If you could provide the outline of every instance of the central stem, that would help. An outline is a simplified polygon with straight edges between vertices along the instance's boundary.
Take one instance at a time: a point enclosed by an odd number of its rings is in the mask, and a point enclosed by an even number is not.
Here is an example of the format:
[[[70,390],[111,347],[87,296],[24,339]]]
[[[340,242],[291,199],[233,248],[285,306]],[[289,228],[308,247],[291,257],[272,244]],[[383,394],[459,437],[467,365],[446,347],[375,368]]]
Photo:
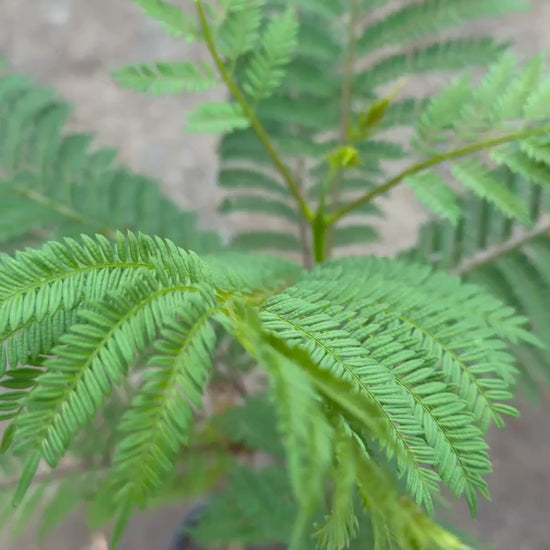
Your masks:
[[[350,0],[349,7],[349,20],[347,32],[346,58],[342,88],[341,103],[341,115],[340,140],[342,145],[346,145],[349,141],[349,135],[351,127],[352,117],[352,112],[353,84],[355,73],[356,41],[356,28],[358,20],[359,10],[358,0]]]
[[[356,28],[359,17],[359,5],[358,0],[349,0],[349,17],[347,29],[347,33],[346,56],[341,95],[341,109],[340,144],[343,146],[348,144],[352,121],[352,111],[353,85],[355,74],[356,42]],[[335,210],[339,207],[342,182],[342,173],[338,173],[332,182],[331,201],[332,209]],[[328,236],[328,250],[332,249],[334,242],[334,228],[330,228]]]

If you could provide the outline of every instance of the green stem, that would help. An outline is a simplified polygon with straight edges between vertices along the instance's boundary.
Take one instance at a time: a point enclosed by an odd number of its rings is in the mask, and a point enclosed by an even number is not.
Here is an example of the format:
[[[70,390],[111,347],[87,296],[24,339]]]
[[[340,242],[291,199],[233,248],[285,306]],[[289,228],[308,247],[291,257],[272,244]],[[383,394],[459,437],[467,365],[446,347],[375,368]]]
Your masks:
[[[202,2],[202,0],[196,0],[197,10],[202,30],[208,49],[223,80],[240,106],[260,141],[268,154],[277,170],[284,180],[299,205],[303,215],[306,219],[311,221],[314,215],[305,200],[289,169],[280,157],[263,126],[256,115],[256,113],[227,70],[217,50],[206,16]]]
[[[359,17],[358,0],[349,0],[350,7],[349,22],[347,32],[347,51],[344,76],[342,88],[341,104],[342,122],[341,120],[340,136],[341,144],[344,145],[348,143],[351,126],[351,119],[352,115],[351,110],[352,105],[353,87],[355,72],[356,44],[356,29]]]
[[[359,7],[358,0],[349,0],[349,20],[347,30],[347,38],[346,57],[341,96],[341,115],[340,138],[340,145],[348,145],[349,139],[352,121],[352,110],[353,88],[355,73],[356,49],[356,30],[359,17]],[[331,201],[333,209],[337,207],[340,201],[341,188],[342,184],[342,174],[340,171],[335,177],[332,183]],[[329,253],[332,248],[334,243],[334,232],[329,229],[328,240],[328,247]]]
[[[375,198],[386,193],[409,177],[421,172],[426,169],[450,160],[505,144],[550,132],[550,125],[545,127],[528,130],[477,143],[455,150],[430,158],[423,162],[408,168],[390,180],[349,204],[328,218],[327,222],[330,226],[346,215],[366,204],[370,202]]]
[[[321,189],[319,204],[314,218],[311,223],[313,239],[314,257],[316,263],[320,263],[330,257],[330,227],[325,216],[327,196],[335,180],[342,171],[330,166],[326,179]]]
[[[481,251],[471,257],[465,259],[457,266],[450,271],[452,275],[463,277],[475,270],[495,262],[501,258],[528,245],[534,240],[550,232],[550,217],[543,217],[539,222],[532,230],[516,235],[503,243],[497,246],[492,247],[487,250]]]

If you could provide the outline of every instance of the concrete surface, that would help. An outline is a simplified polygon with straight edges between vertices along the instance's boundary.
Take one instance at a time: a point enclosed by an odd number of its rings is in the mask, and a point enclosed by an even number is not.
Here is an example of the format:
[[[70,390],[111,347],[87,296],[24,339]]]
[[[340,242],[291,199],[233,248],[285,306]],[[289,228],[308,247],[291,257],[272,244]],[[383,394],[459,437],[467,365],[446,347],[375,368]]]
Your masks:
[[[201,50],[169,39],[128,0],[0,0],[0,55],[6,58],[13,69],[35,77],[40,82],[57,88],[64,97],[76,104],[73,128],[97,133],[99,144],[121,147],[121,158],[134,169],[157,177],[164,182],[166,191],[182,205],[193,205],[203,213],[203,225],[231,232],[234,221],[221,219],[216,212],[214,137],[187,136],[183,133],[186,111],[197,102],[193,96],[162,99],[150,99],[117,89],[108,72],[128,63],[159,59],[170,60],[205,56]],[[550,544],[550,430],[549,426],[550,400],[548,395],[540,406],[522,405],[523,419],[510,423],[510,430],[491,433],[491,444],[496,473],[490,479],[494,502],[482,505],[477,523],[462,522],[497,550],[550,550]],[[550,48],[550,0],[534,0],[532,13],[476,26],[515,40],[522,57]],[[377,250],[387,253],[412,243],[422,212],[402,189],[385,202],[391,216],[382,226],[384,242]],[[146,515],[135,518],[122,549],[127,550],[163,549],[167,546],[172,530],[181,517],[180,512],[172,511],[154,516]],[[40,549],[79,550],[90,547],[93,538],[78,515]],[[24,542],[13,545],[0,541],[1,550],[37,550],[37,546]],[[103,546],[98,538],[94,543],[97,550]]]

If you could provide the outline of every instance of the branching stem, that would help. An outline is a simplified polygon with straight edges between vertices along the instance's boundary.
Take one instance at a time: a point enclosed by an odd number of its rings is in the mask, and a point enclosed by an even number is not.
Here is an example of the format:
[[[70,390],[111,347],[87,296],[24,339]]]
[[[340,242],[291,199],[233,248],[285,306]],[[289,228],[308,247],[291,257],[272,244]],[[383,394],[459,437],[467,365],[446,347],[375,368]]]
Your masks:
[[[483,267],[516,250],[520,249],[528,244],[535,239],[550,232],[550,217],[545,215],[532,230],[515,235],[507,241],[497,246],[466,259],[450,272],[457,276],[465,276],[470,272]]]
[[[340,145],[348,145],[352,121],[352,112],[353,86],[355,74],[357,25],[359,20],[359,4],[358,0],[349,0],[349,18],[347,30],[347,38],[346,55],[341,96],[341,110]],[[339,203],[342,183],[342,173],[340,172],[334,178],[332,183],[331,202],[335,209]],[[334,232],[330,230],[330,224],[329,227],[327,249],[329,255],[334,243]]]
[[[346,206],[328,218],[328,223],[331,225],[343,217],[364,205],[370,202],[375,198],[386,193],[401,183],[407,178],[434,166],[441,164],[449,160],[466,156],[470,154],[534,136],[544,134],[550,132],[550,127],[547,126],[523,131],[476,143],[432,157],[418,164],[411,166],[385,183],[374,189]]]
[[[218,70],[223,80],[228,87],[233,96],[240,106],[256,134],[272,161],[275,167],[282,177],[299,205],[302,213],[306,219],[311,221],[314,216],[292,175],[290,170],[281,158],[275,147],[257,116],[253,108],[237,85],[225,66],[217,50],[203,6],[202,0],[195,0],[202,31],[209,51]]]

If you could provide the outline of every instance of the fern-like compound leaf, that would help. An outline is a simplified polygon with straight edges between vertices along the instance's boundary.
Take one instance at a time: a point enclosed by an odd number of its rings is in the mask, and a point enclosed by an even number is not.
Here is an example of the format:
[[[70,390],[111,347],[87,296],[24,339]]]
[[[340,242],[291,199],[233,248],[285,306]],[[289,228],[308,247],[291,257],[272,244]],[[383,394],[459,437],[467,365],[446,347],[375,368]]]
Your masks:
[[[406,76],[434,72],[454,71],[472,66],[473,61],[483,68],[494,61],[503,50],[502,45],[490,39],[485,38],[473,40],[457,39],[435,44],[406,53],[401,53],[385,58],[371,68],[357,76],[357,87],[367,93],[375,88],[397,80]]]
[[[220,171],[218,175],[218,183],[222,188],[231,190],[236,189],[248,190],[252,189],[269,193],[278,196],[282,196],[288,198],[290,194],[289,190],[276,177],[261,171],[241,168],[227,168]]]
[[[498,59],[505,45],[488,38],[456,38],[446,41],[437,40],[437,33],[446,28],[462,25],[468,21],[523,9],[524,4],[521,0],[466,2],[431,0],[377,12],[386,2],[356,3],[353,20],[360,21],[362,16],[374,12],[371,23],[360,37],[357,26],[347,26],[341,15],[350,7],[340,3],[300,1],[293,4],[299,25],[296,48],[291,61],[285,65],[285,76],[272,89],[267,69],[254,79],[257,86],[270,87],[263,100],[251,87],[250,72],[260,59],[266,60],[267,47],[261,47],[263,41],[272,41],[269,29],[279,21],[281,11],[290,7],[286,1],[279,0],[264,7],[266,35],[256,42],[256,50],[245,56],[237,63],[227,63],[237,86],[248,94],[249,103],[254,108],[259,100],[256,112],[277,151],[304,192],[319,201],[319,197],[312,190],[323,186],[329,157],[342,144],[344,124],[353,128],[371,104],[376,103],[377,87],[390,84],[408,74],[448,71],[489,64]],[[224,137],[220,149],[223,171],[226,167],[258,167],[259,171],[271,166],[271,159],[249,129]],[[459,89],[435,110],[436,103],[426,115],[419,131],[422,139],[434,136],[436,144],[443,141],[457,119],[457,109],[471,101],[471,83],[465,80]],[[361,160],[356,170],[375,185],[384,172],[383,160],[404,157],[408,154],[389,141],[382,149],[377,142],[369,139],[357,145]],[[378,132],[394,125],[416,125],[426,101],[405,99],[393,105],[389,101],[387,112],[373,131]],[[329,195],[328,211],[337,211],[358,196],[338,183]],[[368,242],[374,237],[373,231],[363,231],[364,240],[360,241],[360,231],[342,230],[339,238],[330,241],[338,247]],[[296,250],[294,237],[303,234],[299,218],[289,238],[277,239],[277,249]],[[441,214],[443,195],[447,198],[445,215],[457,217],[456,207],[448,209],[452,199],[451,193],[442,190],[437,202]],[[277,40],[288,49],[292,40],[283,40],[284,32],[278,32],[269,50],[278,51]],[[247,235],[241,239],[238,235],[234,238],[240,247],[248,243],[255,247],[258,240]],[[379,51],[388,46],[396,46],[396,50],[389,54]],[[434,142],[430,141],[423,149],[433,151]],[[342,174],[336,180],[343,182],[348,174]],[[355,48],[350,31],[358,38]],[[428,39],[428,43],[416,44],[420,39]],[[400,88],[400,96],[408,93]],[[331,141],[326,136],[338,136]],[[346,115],[341,108],[350,110]],[[371,226],[368,222],[357,225]],[[348,89],[352,97],[346,98]]]
[[[197,36],[196,22],[188,17],[179,7],[172,3],[161,0],[131,0],[142,9],[147,16],[157,21],[168,34],[177,38],[185,37],[190,40]]]
[[[153,95],[178,94],[185,91],[194,92],[204,92],[216,86],[218,82],[211,67],[207,64],[199,65],[189,62],[170,63],[166,62],[158,62],[152,65],[129,66],[114,72],[113,76],[118,83],[125,88],[141,92],[147,92]]]
[[[407,185],[413,190],[419,201],[432,211],[443,218],[448,219],[451,223],[456,224],[462,215],[462,210],[458,196],[450,188],[447,182],[440,176],[434,172],[426,172],[415,177],[410,178],[406,180]]]
[[[310,354],[313,360],[343,376],[380,403],[382,409],[391,413],[389,424],[396,444],[400,446],[401,466],[409,476],[408,487],[417,500],[429,506],[431,493],[438,478],[425,466],[434,465],[445,483],[458,494],[465,492],[473,510],[476,491],[487,496],[487,488],[482,478],[490,469],[482,434],[491,420],[502,423],[501,414],[512,413],[510,406],[498,402],[512,397],[508,389],[514,378],[513,358],[505,354],[497,338],[498,334],[507,333],[518,338],[527,338],[526,334],[506,312],[503,305],[472,287],[466,287],[459,291],[456,280],[416,272],[408,266],[411,278],[398,275],[397,264],[373,262],[373,275],[368,275],[368,262],[357,261],[357,275],[353,274],[353,263],[344,263],[340,272],[329,266],[314,271],[310,284],[307,277],[294,288],[266,303],[262,318],[267,327]],[[364,294],[357,289],[358,274],[370,282]],[[421,288],[431,288],[430,299],[418,301]],[[485,334],[483,347],[473,348],[472,344],[481,333]],[[423,443],[415,437],[419,429],[428,437]],[[392,404],[384,400],[391,386]],[[446,430],[451,427],[457,430],[456,438]],[[444,460],[437,450],[447,448]],[[450,304],[460,294],[462,303]],[[493,319],[494,329],[482,319]],[[464,446],[462,438],[470,439],[471,445]],[[372,321],[365,321],[371,307]],[[343,282],[349,275],[349,291]],[[379,285],[373,277],[375,272],[380,279]],[[406,307],[408,293],[412,300]],[[327,314],[320,312],[329,307]]]
[[[67,311],[73,310],[81,300],[81,294],[87,283],[92,298],[94,288],[128,283],[136,272],[148,269],[146,263],[133,263],[134,270],[122,275],[117,268],[125,267],[125,261],[118,257],[105,238],[99,237],[97,242],[90,242],[90,248],[93,252],[84,252],[75,241],[67,240],[65,246],[55,242],[48,245],[40,252],[35,251],[19,252],[15,259],[4,254],[0,271],[0,307],[2,312],[3,330],[15,331],[25,327],[29,322],[40,321],[48,315],[54,315],[60,306]]]
[[[388,388],[395,382],[392,375],[383,364],[366,358],[361,361],[361,356],[364,352],[360,342],[347,332],[336,328],[344,317],[335,315],[333,310],[330,315],[310,315],[311,321],[298,321],[298,317],[285,318],[281,313],[287,309],[296,311],[296,315],[303,315],[307,310],[314,311],[314,307],[307,302],[277,300],[281,307],[276,307],[274,302],[269,314],[264,314],[264,321],[270,329],[276,330],[286,339],[303,345],[308,352],[314,354],[312,358],[326,368],[330,368],[339,376],[343,376],[354,383],[362,391],[378,402],[381,409],[388,414],[384,397]],[[396,389],[392,396],[392,401],[395,405],[395,410],[391,410],[391,415],[398,415],[395,419],[396,425],[390,424],[392,432],[392,443],[398,446],[401,466],[407,469],[411,483],[420,501],[431,507],[431,493],[437,486],[438,476],[423,467],[426,462],[431,465],[435,460],[433,453],[415,438],[419,427],[413,419],[405,419],[404,411],[407,399],[404,394],[398,397]],[[361,372],[372,372],[374,384],[363,378]],[[398,344],[394,352],[401,349]],[[404,414],[398,414],[401,409]]]
[[[343,248],[349,246],[371,242],[375,242],[379,239],[379,235],[376,229],[372,225],[362,224],[351,225],[336,227],[333,233],[334,245]]]
[[[214,418],[212,423],[224,433],[232,441],[244,444],[250,449],[259,450],[278,457],[284,456],[284,451],[277,428],[276,410],[268,395],[262,394],[249,397],[242,406],[235,407]]]
[[[399,8],[383,19],[374,23],[367,27],[358,42],[358,49],[363,54],[369,53],[388,46],[404,46],[418,39],[424,39],[435,35],[442,30],[462,24],[470,20],[499,15],[512,11],[519,11],[527,8],[527,4],[522,0],[505,0],[501,1],[489,0],[423,0]]]
[[[18,75],[0,76],[0,171],[0,246],[9,250],[17,249],[21,243],[32,244],[49,237],[77,236],[82,232],[99,232],[113,237],[117,230],[133,229],[173,239],[179,244],[200,251],[212,251],[220,248],[220,238],[212,233],[198,231],[196,213],[182,212],[178,206],[164,196],[157,183],[132,173],[127,169],[116,164],[116,152],[109,149],[91,149],[91,136],[65,133],[64,128],[71,110],[67,104],[61,101],[50,91],[34,85],[30,80]]]
[[[359,524],[355,511],[355,489],[357,476],[355,451],[349,431],[341,424],[341,430],[338,434],[335,444],[334,487],[332,498],[332,508],[331,513],[322,528],[316,533],[321,547],[338,550],[342,550],[349,547],[351,542],[356,538]]]
[[[479,162],[472,160],[468,160],[453,166],[452,170],[454,175],[466,188],[471,190],[484,199],[492,203],[504,213],[511,218],[515,218],[521,221],[528,221],[528,210],[526,205],[512,192],[508,189],[497,179],[489,174],[484,166]]]
[[[432,221],[423,226],[417,246],[407,254],[442,269],[451,270],[463,276],[466,280],[482,285],[530,319],[533,332],[542,342],[546,337],[547,327],[549,322],[545,306],[548,281],[547,261],[549,244],[546,236],[548,224],[544,211],[548,202],[547,191],[527,182],[512,178],[510,189],[527,202],[534,226],[528,227],[510,219],[493,205],[473,196],[463,199],[464,218],[454,227],[442,222]],[[536,393],[540,390],[537,381],[548,378],[550,371],[550,363],[546,349],[535,346],[528,346],[520,340],[512,348],[513,354],[517,357],[525,386]],[[505,181],[510,179],[510,174],[505,173],[500,176]],[[516,277],[523,277],[518,285]]]
[[[300,516],[297,520],[290,547],[300,548],[296,544],[303,540],[308,521],[323,498],[322,489],[331,460],[331,450],[333,433],[317,398],[316,388],[307,372],[300,369],[298,365],[263,341],[258,322],[247,318],[245,313],[244,320],[238,330],[243,343],[252,352],[271,375],[272,391],[275,405],[278,411],[279,429],[284,438],[288,464],[289,476],[295,496],[300,504]]]
[[[173,316],[185,294],[191,290],[190,281],[208,280],[207,268],[169,243],[130,236],[127,241],[121,237],[116,248],[99,236],[96,241],[84,237],[84,245],[68,239],[64,246],[54,242],[43,250],[21,253],[18,257],[23,269],[14,271],[15,264],[7,256],[4,260],[3,273],[4,285],[2,305],[12,311],[3,330],[10,336],[16,328],[31,329],[36,321],[51,319],[53,334],[46,334],[47,323],[43,321],[44,338],[35,343],[24,331],[18,341],[19,345],[27,344],[27,356],[39,350],[55,357],[45,361],[46,374],[41,377],[44,384],[30,392],[17,419],[17,447],[20,452],[31,452],[17,497],[21,498],[38,460],[42,457],[52,466],[56,465],[65,452],[72,439],[110,392],[112,384],[118,384],[139,353],[155,334],[154,326]],[[67,318],[62,315],[65,311],[69,317],[74,309],[80,322],[72,323],[63,336],[58,336]],[[20,276],[19,284],[5,284],[8,279]],[[53,345],[48,351],[42,348],[48,341]],[[108,293],[121,284],[122,291]],[[160,271],[155,267],[160,260],[164,265]],[[82,303],[84,295],[88,303]]]
[[[540,77],[542,62],[540,58],[535,58],[521,71],[517,71],[517,61],[513,55],[507,54],[491,67],[487,75],[477,88],[471,85],[471,78],[467,76],[457,80],[441,94],[430,101],[419,120],[417,137],[413,143],[418,152],[429,157],[426,163],[419,167],[428,169],[445,160],[455,161],[451,168],[451,173],[466,189],[496,206],[507,216],[525,223],[529,222],[529,209],[527,203],[507,188],[497,167],[506,166],[510,171],[543,185],[548,183],[544,167],[547,160],[545,154],[550,130],[549,87]],[[447,209],[441,204],[442,192],[429,196],[430,187],[438,176],[429,171],[420,172],[416,179],[415,190],[422,200],[435,211],[456,223],[458,213],[456,200],[453,208],[449,210],[450,191],[443,191],[447,196]],[[473,158],[460,158],[478,153],[490,148],[489,162]],[[515,118],[524,116],[524,121],[519,123]],[[425,186],[418,185],[419,177],[424,181]],[[454,140],[449,148],[449,140]]]
[[[281,468],[269,467],[256,471],[240,466],[231,475],[228,488],[220,494],[216,495],[202,516],[198,526],[192,529],[193,540],[205,545],[234,543],[256,545],[274,543],[288,544],[289,536],[297,509],[296,503],[292,501],[292,493],[285,470]],[[269,513],[258,513],[263,510]],[[282,501],[286,504],[281,506]]]
[[[252,214],[274,214],[283,218],[286,218],[291,221],[297,221],[299,216],[295,209],[285,203],[269,198],[265,198],[258,196],[244,196],[236,196],[225,199],[220,208],[221,212],[227,213],[240,212],[248,212]]]
[[[279,85],[284,76],[284,67],[290,60],[291,56],[297,45],[297,38],[298,24],[294,12],[289,9],[279,18],[275,18],[271,20],[261,41],[260,47],[252,57],[246,72],[245,82],[243,88],[249,96],[252,103],[256,104],[260,101],[270,96]]]
[[[0,409],[3,419],[12,422],[1,445],[25,461],[14,500],[19,504],[31,486],[42,459],[55,469],[77,436],[84,436],[93,418],[115,400],[113,392],[153,347],[154,351],[128,408],[120,413],[120,436],[113,442],[115,461],[103,480],[94,505],[118,516],[114,540],[118,541],[135,506],[147,506],[174,476],[179,449],[189,441],[194,409],[200,407],[219,333],[212,324],[230,332],[268,372],[280,438],[285,446],[291,486],[297,506],[292,528],[280,533],[290,548],[299,548],[309,535],[312,519],[325,505],[325,485],[336,477],[334,509],[319,536],[328,547],[343,547],[355,534],[354,480],[362,491],[371,481],[362,469],[371,456],[363,441],[398,468],[405,494],[430,513],[441,482],[457,496],[465,496],[474,514],[478,496],[489,496],[485,476],[491,468],[484,436],[491,422],[502,425],[504,416],[517,414],[509,402],[516,371],[507,341],[522,348],[536,341],[520,316],[481,289],[415,263],[368,258],[333,261],[305,273],[292,262],[230,253],[201,259],[168,241],[130,233],[113,244],[103,237],[49,244],[41,251],[32,250],[2,259],[2,299],[11,309],[0,336],[13,347],[13,329],[20,329],[16,360],[32,357],[36,366],[12,368],[1,382]],[[375,520],[375,532],[384,525],[393,537],[406,536],[411,528],[389,522],[383,514]],[[52,334],[36,342],[24,332],[35,326]],[[522,265],[507,261],[503,274],[515,278]],[[521,301],[534,308],[535,287],[529,287]],[[544,325],[548,316],[539,311],[534,319]],[[245,444],[255,446],[259,438],[245,437]]]
[[[281,543],[293,549],[310,547],[311,523],[317,517],[318,540],[328,549],[405,546],[456,549],[459,542],[426,518],[441,483],[466,500],[474,513],[478,496],[489,496],[485,476],[491,468],[484,437],[489,425],[517,412],[510,404],[516,357],[524,364],[546,358],[523,318],[481,288],[411,262],[373,259],[329,262],[306,273],[292,262],[238,253],[199,257],[177,246],[209,252],[218,248],[217,239],[197,232],[195,219],[164,199],[154,184],[116,167],[113,150],[92,151],[89,136],[63,134],[69,108],[22,77],[0,78],[0,168],[0,241],[12,248],[30,239],[98,231],[108,236],[60,242],[0,260],[0,369],[7,371],[0,383],[0,417],[10,423],[1,446],[25,463],[15,501],[31,490],[19,520],[22,525],[40,496],[34,475],[43,460],[55,468],[70,449],[108,472],[89,481],[101,494],[91,496],[98,519],[117,517],[114,540],[118,540],[136,505],[146,507],[157,499],[193,494],[189,472],[180,473],[179,451],[189,443],[194,411],[199,408],[211,368],[212,357],[225,330],[249,352],[245,364],[258,362],[268,373],[278,432],[246,431],[242,418],[266,409],[248,404],[226,422],[228,440],[244,443],[238,452],[260,449],[280,457],[284,445],[291,483],[275,467],[253,474],[239,467],[229,483],[229,491],[213,501],[210,543]],[[410,155],[407,149],[376,134],[397,125],[417,127],[414,149],[423,162],[407,181],[427,206],[455,225],[432,222],[419,243],[431,263],[489,288],[528,317],[535,333],[543,337],[550,321],[543,292],[549,281],[545,184],[550,156],[544,125],[549,114],[549,83],[542,79],[543,62],[535,59],[519,72],[512,56],[503,57],[476,88],[467,76],[435,100],[378,97],[375,90],[402,76],[488,64],[503,47],[489,39],[436,39],[442,29],[523,6],[519,0],[425,0],[398,6],[385,0],[354,1],[357,19],[377,8],[356,48],[352,37],[365,29],[354,25],[345,2],[310,0],[282,1],[224,0],[208,6],[215,60],[250,105],[248,110],[236,103],[206,104],[190,115],[190,130],[226,133],[220,148],[222,186],[229,192],[221,210],[283,219],[288,229],[240,234],[234,241],[241,246],[298,250],[307,229],[283,180],[291,174],[305,197],[320,202],[331,160],[346,145],[359,161],[339,174],[326,206],[329,215],[384,183],[386,166]],[[127,86],[157,94],[206,89],[216,83],[211,71],[185,62],[126,68],[118,76]],[[135,0],[174,35],[197,36],[194,23],[174,5],[160,0]],[[198,467],[196,455],[183,463],[198,473],[194,490],[213,487],[203,478],[223,476],[231,459],[226,448]],[[376,238],[370,223],[361,219],[338,225],[329,237],[339,247]],[[430,167],[452,159],[451,171],[471,194],[463,200]],[[482,160],[455,158],[493,140],[498,148]],[[266,148],[254,134],[244,113],[256,115],[272,143]],[[83,488],[59,483],[59,498],[75,505]],[[366,539],[352,540],[364,527],[356,496],[371,518]],[[289,171],[282,178],[270,164],[275,151]],[[507,181],[510,171],[538,184],[517,186]],[[164,238],[116,234],[129,226]],[[100,441],[104,426],[120,426],[109,441]],[[67,511],[57,504],[48,515],[48,525]],[[121,384],[135,371],[139,382],[125,392]],[[381,214],[369,203],[356,212],[360,216]],[[520,135],[510,147],[505,136]]]
[[[376,463],[371,457],[361,449],[357,442],[353,442],[357,457],[356,461],[357,481],[361,498],[365,507],[370,513],[375,544],[374,548],[392,548],[396,542],[403,548],[425,547],[429,548],[457,550],[464,548],[464,544],[456,536],[440,527],[429,518],[421,514],[414,504],[404,499],[386,473]]]
[[[4,373],[8,365],[13,369],[19,365],[34,364],[39,361],[41,356],[58,343],[59,339],[68,329],[75,320],[74,313],[69,309],[58,311],[39,320],[32,318],[23,323],[18,324],[16,328],[7,331],[0,340],[3,346],[0,356],[0,372]]]
[[[147,373],[142,387],[122,419],[119,427],[123,435],[116,452],[114,464],[103,490],[117,495],[114,505],[123,509],[127,506],[145,506],[149,500],[166,482],[168,477],[173,471],[181,446],[188,442],[193,418],[193,410],[201,407],[204,388],[211,365],[211,355],[217,341],[211,322],[218,309],[208,297],[197,299],[192,294],[179,310],[181,321],[172,321],[163,328],[159,339],[155,341],[156,354],[149,361],[151,367]]]
[[[207,103],[201,106],[188,115],[188,125],[185,130],[190,133],[216,133],[231,132],[238,129],[243,129],[249,126],[249,121],[244,115],[240,106],[235,103],[218,102],[214,103]]]
[[[238,58],[254,49],[259,36],[260,25],[262,21],[262,8],[265,0],[245,0],[241,2],[230,2],[227,16],[219,30],[220,50],[226,57],[229,63],[234,64]]]
[[[81,311],[80,316],[85,323],[73,325],[69,331],[60,341],[62,345],[54,349],[57,357],[46,364],[48,373],[42,377],[40,387],[33,391],[26,405],[27,412],[19,416],[17,423],[17,433],[21,448],[30,448],[40,453],[50,466],[55,467],[66,451],[72,439],[90,416],[102,405],[104,397],[110,393],[112,385],[120,383],[136,356],[154,336],[150,327],[161,322],[159,315],[162,310],[173,311],[179,304],[177,290],[170,292],[155,291],[150,282],[138,284],[129,297],[117,296],[110,305],[105,304]]]
[[[421,115],[417,126],[420,139],[426,142],[433,142],[441,139],[440,134],[452,127],[456,118],[456,110],[460,110],[470,99],[472,94],[471,79],[468,75],[456,80],[443,91],[431,100]]]

